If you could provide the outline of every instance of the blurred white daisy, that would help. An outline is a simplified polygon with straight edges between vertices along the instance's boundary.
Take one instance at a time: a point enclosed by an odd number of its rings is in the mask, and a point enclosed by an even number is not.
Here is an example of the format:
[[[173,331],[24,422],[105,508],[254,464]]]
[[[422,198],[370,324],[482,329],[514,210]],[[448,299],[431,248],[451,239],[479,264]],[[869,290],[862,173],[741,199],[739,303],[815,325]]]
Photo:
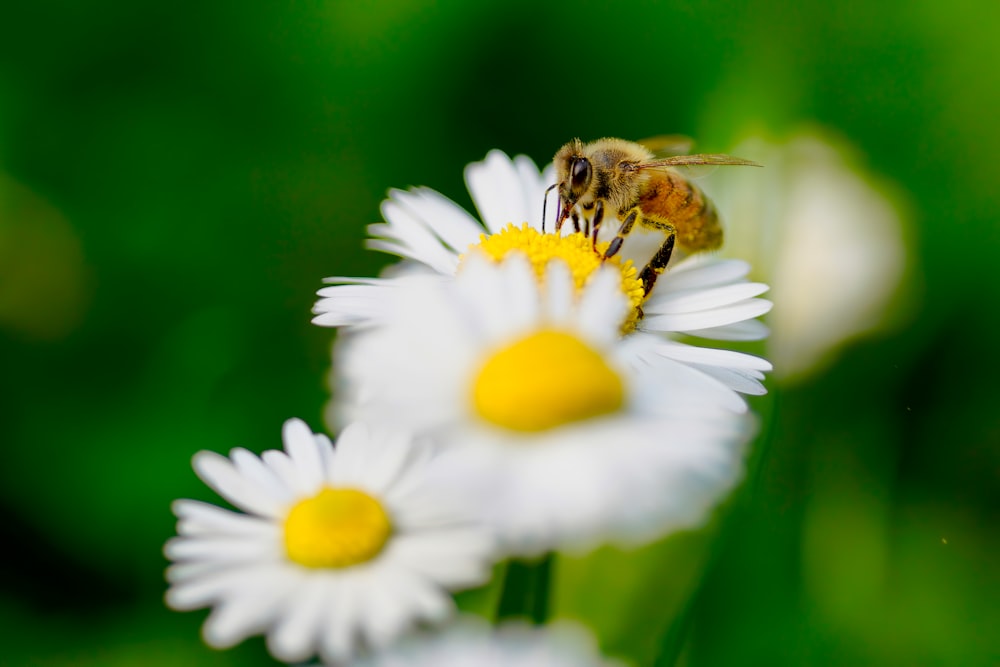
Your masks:
[[[639,330],[622,337],[622,329],[637,308],[632,288],[617,265],[598,266],[581,287],[567,260],[548,261],[540,282],[537,268],[523,253],[513,253],[497,263],[478,252],[468,254],[458,275],[451,281],[400,281],[386,296],[380,325],[347,332],[337,350],[333,420],[387,421],[430,435],[446,446],[440,462],[452,462],[454,481],[464,481],[484,499],[481,508],[511,553],[531,554],[554,548],[585,549],[608,540],[635,544],[701,522],[714,503],[734,485],[741,474],[743,451],[753,426],[734,387],[761,392],[759,378],[767,363],[749,355],[684,346]],[[697,284],[685,293],[693,308],[712,302],[711,289],[699,290]],[[685,300],[677,297],[676,308],[664,317],[683,317]],[[730,326],[741,319],[732,314],[713,323]]]
[[[820,131],[802,131],[781,144],[751,138],[734,147],[734,153],[750,155],[767,166],[751,180],[730,171],[716,175],[710,184],[720,210],[740,221],[727,230],[725,253],[752,260],[756,274],[771,283],[774,300],[782,305],[768,317],[773,331],[767,350],[781,379],[799,380],[825,367],[846,342],[882,327],[896,314],[889,306],[899,290],[906,267],[905,219],[887,192],[893,189],[855,165],[857,149]]]
[[[268,450],[259,458],[245,449],[233,449],[229,458],[210,452],[199,452],[192,462],[197,473],[212,488],[244,514],[189,499],[174,502],[179,535],[166,543],[165,555],[175,563],[168,568],[167,605],[180,610],[213,607],[203,629],[206,642],[215,647],[230,647],[252,634],[265,633],[271,654],[286,662],[302,661],[318,653],[327,662],[348,659],[360,649],[385,646],[417,622],[438,622],[451,614],[454,605],[447,591],[477,585],[489,578],[492,541],[463,514],[463,505],[428,483],[426,472],[432,460],[430,448],[415,446],[410,437],[357,424],[346,427],[334,447],[324,435],[314,435],[302,421],[289,419],[283,430],[285,451]]]
[[[562,621],[548,626],[536,627],[516,622],[510,622],[493,629],[480,619],[465,617],[442,632],[433,635],[408,638],[397,645],[357,663],[358,667],[621,667],[622,663],[603,658],[590,634],[580,626]]]

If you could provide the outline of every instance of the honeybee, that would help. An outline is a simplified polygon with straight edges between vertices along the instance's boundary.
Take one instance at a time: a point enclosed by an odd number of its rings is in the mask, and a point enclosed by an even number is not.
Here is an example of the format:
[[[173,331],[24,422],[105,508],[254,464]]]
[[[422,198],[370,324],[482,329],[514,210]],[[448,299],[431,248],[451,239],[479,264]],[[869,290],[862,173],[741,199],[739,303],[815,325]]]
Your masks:
[[[625,238],[636,225],[662,231],[667,237],[640,274],[646,295],[650,292],[657,278],[666,268],[675,246],[686,253],[714,250],[721,246],[723,234],[715,207],[702,191],[672,167],[686,165],[738,165],[761,166],[751,161],[720,154],[678,155],[658,159],[653,149],[684,143],[683,138],[666,137],[639,143],[613,138],[605,138],[585,144],[578,139],[568,142],[555,154],[554,161],[558,181],[548,189],[557,188],[560,202],[555,226],[557,234],[567,219],[572,219],[577,230],[590,234],[594,244],[607,209],[620,220],[620,227],[604,254],[605,260],[618,253]]]

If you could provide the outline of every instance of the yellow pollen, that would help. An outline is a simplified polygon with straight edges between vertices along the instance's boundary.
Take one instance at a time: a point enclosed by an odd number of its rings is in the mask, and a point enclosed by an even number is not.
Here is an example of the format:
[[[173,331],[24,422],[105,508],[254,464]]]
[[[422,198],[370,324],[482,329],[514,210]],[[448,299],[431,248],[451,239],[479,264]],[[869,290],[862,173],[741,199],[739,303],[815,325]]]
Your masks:
[[[284,536],[287,555],[293,561],[306,567],[321,568],[340,568],[352,566],[369,560],[379,553],[388,539],[391,531],[389,517],[379,502],[362,491],[346,488],[325,488],[316,495],[299,502],[292,507],[285,521]]]
[[[641,313],[640,307],[644,297],[643,285],[638,276],[638,271],[630,260],[622,262],[620,254],[608,259],[603,257],[610,243],[606,242],[598,243],[595,248],[587,235],[581,232],[561,236],[553,233],[543,234],[525,223],[518,227],[512,223],[494,235],[481,234],[479,243],[471,248],[477,248],[496,261],[501,261],[512,251],[519,251],[526,254],[539,279],[543,279],[547,264],[554,258],[562,259],[569,267],[577,290],[581,290],[592,274],[603,264],[610,264],[619,268],[622,275],[621,290],[629,298],[631,306],[630,313],[621,330],[626,333],[634,329]]]
[[[474,380],[473,391],[474,408],[479,416],[490,423],[515,431],[536,432],[617,411],[624,403],[624,385],[619,375],[608,366],[601,354],[572,334],[553,330],[541,330],[498,351],[488,360]]]

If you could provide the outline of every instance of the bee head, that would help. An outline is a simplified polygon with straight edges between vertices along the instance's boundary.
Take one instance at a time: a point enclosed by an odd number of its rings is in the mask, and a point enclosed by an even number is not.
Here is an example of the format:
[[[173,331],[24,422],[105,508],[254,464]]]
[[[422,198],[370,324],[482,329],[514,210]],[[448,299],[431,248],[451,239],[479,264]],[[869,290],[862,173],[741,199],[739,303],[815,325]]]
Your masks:
[[[584,145],[579,139],[575,139],[562,147],[555,156],[554,163],[556,168],[558,192],[562,203],[557,224],[557,228],[569,215],[572,209],[576,204],[589,190],[593,179],[593,167],[591,161],[584,153]]]
[[[585,155],[583,143],[578,139],[574,139],[559,150],[554,158],[557,174],[559,193],[565,203],[572,206],[588,191],[593,177],[593,169],[590,159]]]
[[[569,193],[567,199],[571,199],[575,202],[581,198],[589,189],[593,174],[593,169],[589,158],[582,156],[575,156],[570,160],[569,169],[568,189]]]

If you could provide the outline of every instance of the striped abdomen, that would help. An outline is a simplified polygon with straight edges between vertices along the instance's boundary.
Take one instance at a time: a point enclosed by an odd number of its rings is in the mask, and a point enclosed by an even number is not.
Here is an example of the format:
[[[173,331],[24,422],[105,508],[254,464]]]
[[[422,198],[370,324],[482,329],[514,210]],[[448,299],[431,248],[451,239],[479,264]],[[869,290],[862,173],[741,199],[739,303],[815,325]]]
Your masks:
[[[650,222],[671,225],[676,231],[676,242],[678,247],[687,252],[693,252],[716,249],[721,246],[723,236],[717,212],[713,204],[702,191],[674,170],[650,170],[649,176],[639,193],[639,205],[643,214]]]

